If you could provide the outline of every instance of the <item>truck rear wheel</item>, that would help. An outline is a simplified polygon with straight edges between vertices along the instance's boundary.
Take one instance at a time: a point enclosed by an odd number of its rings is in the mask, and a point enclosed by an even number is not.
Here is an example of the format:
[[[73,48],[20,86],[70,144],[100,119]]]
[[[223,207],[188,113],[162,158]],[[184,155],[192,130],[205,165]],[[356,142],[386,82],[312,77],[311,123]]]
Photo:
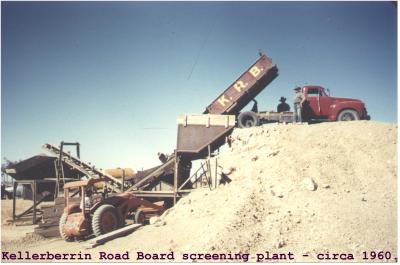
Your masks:
[[[259,119],[256,113],[249,111],[248,112],[244,112],[239,115],[238,118],[238,124],[240,128],[247,128],[260,125],[259,124]]]
[[[59,223],[59,231],[62,239],[63,239],[68,242],[73,241],[74,238],[70,236],[67,236],[65,232],[64,231],[64,227],[66,223],[68,215],[68,214],[64,212],[61,217]]]
[[[96,209],[93,215],[92,220],[92,227],[93,233],[97,236],[110,232],[118,228],[120,223],[120,221],[118,217],[117,209],[113,206],[108,204],[105,204]]]
[[[344,109],[346,110],[342,110],[337,117],[337,121],[346,121],[359,120],[359,116],[357,112],[355,110],[349,109]]]

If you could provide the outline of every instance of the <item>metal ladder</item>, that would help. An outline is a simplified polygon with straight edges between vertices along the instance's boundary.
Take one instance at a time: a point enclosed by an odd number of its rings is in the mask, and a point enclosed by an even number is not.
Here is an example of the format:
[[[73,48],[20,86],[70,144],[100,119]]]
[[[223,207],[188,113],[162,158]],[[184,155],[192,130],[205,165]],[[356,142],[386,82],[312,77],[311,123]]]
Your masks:
[[[63,162],[68,165],[73,169],[78,171],[90,178],[94,178],[96,179],[100,178],[104,178],[111,181],[112,185],[112,189],[120,193],[123,185],[122,180],[121,180],[103,172],[97,169],[96,169],[94,165],[90,165],[86,163],[80,159],[73,156],[69,153],[61,151],[59,147],[49,144],[44,144],[43,149],[55,155],[61,159],[60,163]]]

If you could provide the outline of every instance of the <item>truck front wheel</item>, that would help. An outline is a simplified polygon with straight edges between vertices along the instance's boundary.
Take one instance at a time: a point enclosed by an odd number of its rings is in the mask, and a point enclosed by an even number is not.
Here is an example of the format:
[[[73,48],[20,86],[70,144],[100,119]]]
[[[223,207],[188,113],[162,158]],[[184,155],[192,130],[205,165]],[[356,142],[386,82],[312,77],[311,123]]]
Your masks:
[[[337,117],[337,121],[346,121],[359,120],[359,116],[357,112],[354,110],[348,109],[344,109],[346,110],[341,111]]]
[[[246,128],[256,126],[260,125],[259,124],[259,119],[256,113],[249,111],[248,112],[244,112],[239,115],[238,118],[238,124],[240,128]]]

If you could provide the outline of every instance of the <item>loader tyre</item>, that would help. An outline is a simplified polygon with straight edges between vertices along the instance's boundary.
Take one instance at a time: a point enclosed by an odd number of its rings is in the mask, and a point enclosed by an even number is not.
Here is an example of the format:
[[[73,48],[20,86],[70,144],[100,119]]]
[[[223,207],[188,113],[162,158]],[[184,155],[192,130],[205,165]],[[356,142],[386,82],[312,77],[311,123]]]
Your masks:
[[[337,121],[346,121],[359,120],[359,116],[358,114],[355,110],[349,109],[345,109],[340,112],[337,117]]]
[[[244,112],[239,115],[238,118],[238,124],[240,128],[246,128],[256,126],[260,125],[259,124],[259,119],[255,112],[249,111],[248,112]]]
[[[67,213],[63,213],[60,219],[59,224],[59,231],[62,239],[63,239],[68,242],[73,241],[74,238],[70,236],[67,236],[64,231],[64,227],[66,223],[68,215]]]
[[[96,209],[93,215],[92,220],[92,229],[95,236],[99,236],[103,234],[105,234],[112,231],[116,229],[120,226],[121,221],[119,220],[117,210],[114,206],[107,204],[103,205],[102,205]]]
[[[145,215],[145,213],[141,210],[137,210],[135,214],[135,222],[136,224],[140,224],[144,225],[146,220]]]

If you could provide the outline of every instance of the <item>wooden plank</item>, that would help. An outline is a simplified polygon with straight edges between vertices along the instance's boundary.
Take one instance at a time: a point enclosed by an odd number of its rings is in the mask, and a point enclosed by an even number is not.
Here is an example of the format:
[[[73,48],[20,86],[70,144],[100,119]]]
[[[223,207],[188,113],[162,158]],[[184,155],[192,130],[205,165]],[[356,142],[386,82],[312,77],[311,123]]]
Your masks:
[[[39,223],[39,227],[48,227],[55,226],[57,225],[58,227],[59,222],[59,218],[57,219],[50,220],[45,223]]]
[[[49,219],[44,220],[44,222],[40,224],[45,224],[58,223],[60,218],[61,217],[56,217]]]
[[[63,211],[63,209],[57,209],[56,211],[46,212],[43,213],[43,217],[44,219],[58,216],[59,218],[62,215]]]
[[[45,217],[49,216],[60,215],[63,213],[64,209],[65,208],[54,208],[51,210],[47,210],[43,212],[43,216]]]
[[[61,216],[61,214],[53,214],[55,215],[51,215],[41,218],[45,221],[47,221],[55,219],[59,219]]]
[[[54,202],[56,205],[59,204],[64,204],[64,198],[63,197],[59,197],[55,199]]]
[[[61,217],[62,213],[61,211],[59,212],[55,212],[51,214],[45,215],[44,214],[42,219],[45,221],[55,219],[59,219]]]
[[[56,205],[41,205],[41,209],[44,210],[50,209],[54,207]]]
[[[59,229],[59,226],[57,225],[52,225],[54,226],[44,227],[37,227],[33,230],[38,231],[46,231],[55,230]]]
[[[43,215],[43,220],[45,221],[53,219],[58,219],[60,218],[62,214],[54,213],[55,214],[44,216]]]
[[[177,121],[178,125],[185,125],[183,126],[192,125],[203,125],[207,127],[212,126],[227,126],[225,127],[235,126],[235,117],[236,116],[232,115],[200,114],[184,114],[178,116]]]
[[[55,216],[53,217],[43,218],[42,221],[43,219],[43,223],[47,223],[56,222],[56,221],[58,222],[61,216]]]
[[[59,197],[55,199],[54,204],[55,205],[64,205],[64,199],[63,197]],[[69,198],[69,202],[72,203],[78,203],[80,202],[80,198],[78,197],[72,197],[74,198]]]
[[[56,213],[52,213],[54,214],[43,215],[42,219],[45,221],[53,219],[57,219],[58,217],[58,220],[61,216],[61,214]]]
[[[52,215],[57,212],[53,207],[52,209],[50,209],[42,210],[42,215],[45,216]]]
[[[63,211],[65,207],[62,205],[58,206],[56,206],[52,208],[54,212],[61,211]],[[47,209],[46,211],[51,211],[51,209]]]
[[[54,220],[58,220],[57,221],[59,220],[61,216],[55,216],[51,217],[43,218],[42,219],[44,223],[49,223]]]
[[[53,213],[55,210],[55,208],[54,207],[48,208],[43,208],[42,206],[41,210],[43,211],[43,215],[45,215],[49,213]]]
[[[37,184],[36,179],[35,182],[34,180],[32,184],[33,198],[33,207],[32,205],[33,211],[33,218],[32,223],[35,224],[36,224],[36,208],[38,203],[37,198]],[[41,199],[44,200],[45,196],[44,198]]]
[[[47,238],[52,237],[61,237],[60,233],[58,228],[53,228],[55,229],[47,229],[35,230],[35,234],[37,234]]]
[[[132,224],[119,229],[97,237],[89,241],[87,245],[86,244],[86,248],[92,248],[99,245],[111,240],[131,233],[143,225],[141,224]]]
[[[18,184],[17,182],[14,182],[13,187],[13,199],[12,218],[14,222],[16,218],[16,191]]]
[[[57,227],[58,230],[59,225],[58,221],[57,223],[45,224],[40,225],[37,227],[35,228],[40,229],[51,229]]]
[[[35,227],[35,231],[36,229],[39,230],[45,230],[54,229],[58,229],[58,222],[57,224],[49,225],[51,224],[46,225],[47,224],[42,224],[45,226],[40,227],[39,225],[39,227]]]

